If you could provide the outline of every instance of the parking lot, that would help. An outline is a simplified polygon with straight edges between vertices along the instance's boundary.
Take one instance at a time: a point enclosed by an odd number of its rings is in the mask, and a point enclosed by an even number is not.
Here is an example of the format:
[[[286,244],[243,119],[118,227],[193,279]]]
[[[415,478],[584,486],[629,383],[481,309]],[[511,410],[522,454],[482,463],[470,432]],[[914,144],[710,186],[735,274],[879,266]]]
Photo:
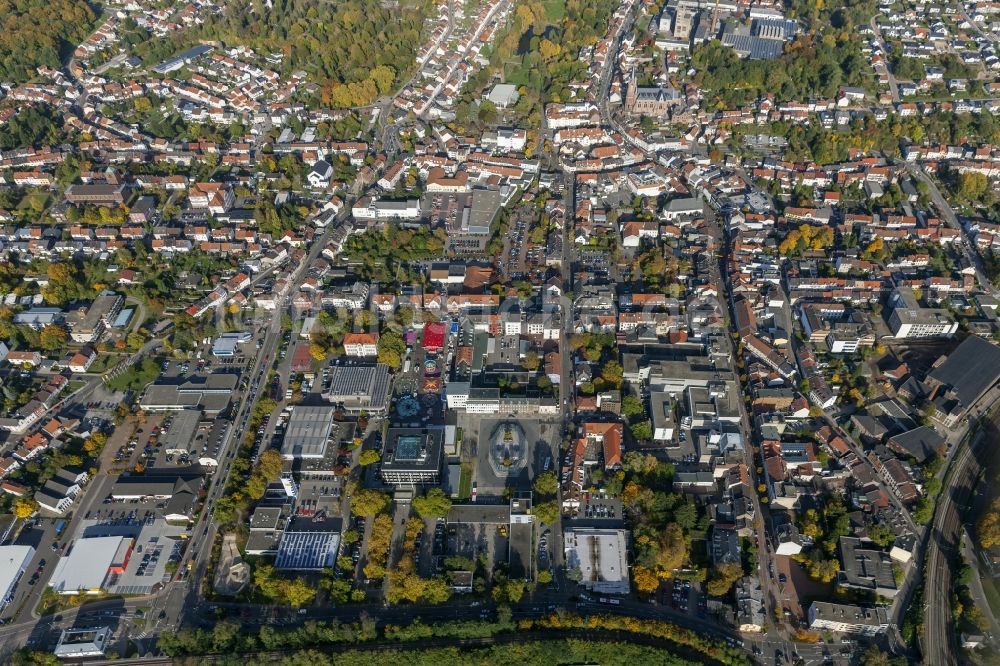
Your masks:
[[[300,481],[297,499],[297,509],[301,515],[313,515],[322,512],[329,516],[337,516],[341,515],[342,478],[331,475],[331,478],[304,478]]]
[[[690,581],[675,579],[661,586],[661,603],[669,606],[682,613],[687,613],[703,618],[707,615],[707,595],[701,590],[699,585]]]
[[[179,562],[186,540],[188,530],[186,526],[173,525],[158,517],[156,502],[134,502],[97,510],[82,522],[80,537],[122,536],[134,539],[134,546],[124,571],[111,577],[108,583],[108,591],[115,594],[147,594],[170,579],[174,566],[168,566],[171,561]]]
[[[470,523],[466,524],[453,524],[446,527],[446,535],[444,541],[444,549],[440,556],[446,557],[454,555],[468,558],[476,562],[480,555],[485,555],[488,570],[492,570],[497,562],[506,562],[508,558],[509,546],[509,537],[505,534],[506,526],[502,532],[496,524],[486,523]]]

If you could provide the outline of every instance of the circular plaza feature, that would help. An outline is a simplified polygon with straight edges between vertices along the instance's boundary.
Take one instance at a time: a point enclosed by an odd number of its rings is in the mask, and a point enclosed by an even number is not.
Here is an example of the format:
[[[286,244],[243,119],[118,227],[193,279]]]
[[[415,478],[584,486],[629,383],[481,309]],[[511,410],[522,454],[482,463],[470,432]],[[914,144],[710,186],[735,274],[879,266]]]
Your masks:
[[[502,479],[517,475],[526,467],[528,454],[526,436],[521,426],[514,422],[506,421],[497,425],[492,434],[489,447],[489,462],[491,469],[498,479]]]

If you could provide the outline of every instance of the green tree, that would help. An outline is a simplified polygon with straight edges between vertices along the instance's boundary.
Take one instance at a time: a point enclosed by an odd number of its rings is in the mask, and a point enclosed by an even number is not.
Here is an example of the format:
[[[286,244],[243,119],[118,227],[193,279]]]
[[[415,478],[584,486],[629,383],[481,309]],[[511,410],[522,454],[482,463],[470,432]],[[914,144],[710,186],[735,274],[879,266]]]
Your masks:
[[[621,410],[623,416],[630,420],[643,414],[645,410],[642,401],[634,395],[626,395],[622,400],[622,405]]]
[[[337,604],[343,604],[347,603],[350,597],[351,587],[348,581],[340,579],[335,579],[331,580],[324,580],[323,584],[329,594],[330,601]]]
[[[372,517],[384,512],[388,509],[391,499],[387,494],[371,489],[360,489],[353,494],[350,499],[351,510],[356,515],[367,517]]]
[[[284,598],[288,604],[294,607],[299,607],[310,603],[314,600],[316,593],[315,587],[305,580],[301,578],[297,578],[291,581],[287,581],[284,587],[283,594]]]
[[[894,542],[895,536],[891,530],[882,524],[877,524],[868,529],[868,535],[869,539],[881,548],[885,548]]]
[[[725,596],[729,592],[733,585],[743,574],[742,566],[738,563],[724,563],[714,568],[711,576],[706,585],[706,590],[709,595],[717,597]]]
[[[630,430],[633,436],[636,439],[640,441],[646,441],[652,438],[652,427],[649,421],[640,421],[630,426]]]
[[[534,492],[541,497],[548,497],[555,496],[558,490],[558,478],[554,471],[547,471],[536,476],[533,484]]]
[[[919,524],[927,524],[933,516],[934,508],[934,501],[927,497],[922,497],[916,504],[912,514],[913,520]]]
[[[265,479],[270,482],[276,481],[282,473],[284,462],[279,452],[275,449],[269,449],[260,454],[257,464],[258,468]]]
[[[434,518],[445,517],[451,508],[452,504],[451,499],[439,488],[431,488],[425,495],[414,498],[412,503],[415,511],[423,518]]]
[[[870,645],[861,658],[861,664],[864,666],[890,666],[891,663],[888,654],[875,645]]]
[[[674,513],[674,521],[686,531],[691,530],[695,525],[697,521],[698,513],[696,506],[693,502],[687,501],[678,506]]]
[[[958,183],[957,192],[960,197],[973,202],[980,201],[988,190],[989,186],[989,182],[986,176],[980,173],[974,172],[966,172],[960,174],[958,178]]]
[[[687,545],[681,527],[675,523],[669,523],[661,533],[655,556],[655,565],[657,570],[669,575],[674,570],[683,566],[688,556]]]
[[[371,79],[375,84],[380,94],[385,94],[391,91],[395,78],[395,73],[392,68],[385,65],[379,65],[372,69],[369,75]]]
[[[610,360],[602,366],[601,374],[601,378],[610,386],[616,389],[620,389],[623,383],[623,367],[617,360]]]
[[[375,464],[379,462],[381,458],[378,452],[371,449],[362,451],[360,455],[359,460],[359,464],[363,466],[367,466]]]
[[[233,648],[234,644],[241,632],[241,628],[239,623],[233,621],[225,620],[215,624],[212,631],[212,649],[216,652],[228,652]]]
[[[558,503],[554,501],[550,501],[534,505],[532,512],[541,523],[547,525],[555,525],[560,520],[561,512]]]

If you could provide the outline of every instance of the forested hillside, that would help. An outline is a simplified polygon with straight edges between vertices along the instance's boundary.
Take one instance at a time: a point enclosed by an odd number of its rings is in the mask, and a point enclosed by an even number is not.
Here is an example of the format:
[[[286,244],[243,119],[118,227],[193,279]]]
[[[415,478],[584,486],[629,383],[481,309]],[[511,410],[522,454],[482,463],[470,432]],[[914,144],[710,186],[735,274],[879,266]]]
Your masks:
[[[36,68],[41,65],[56,68],[89,33],[94,26],[97,17],[94,9],[83,0],[0,0],[0,81],[24,82],[34,76]]]
[[[429,3],[422,0],[404,0],[394,7],[388,7],[375,0],[346,0],[342,2],[328,2],[324,0],[274,0],[272,9],[265,8],[263,0],[235,0],[226,4],[225,11],[202,27],[203,38],[220,40],[228,44],[245,44],[262,52],[281,52],[285,56],[282,68],[287,72],[303,69],[324,85],[324,101],[339,106],[368,104],[380,94],[388,92],[413,72],[415,52],[421,43],[423,23]]]

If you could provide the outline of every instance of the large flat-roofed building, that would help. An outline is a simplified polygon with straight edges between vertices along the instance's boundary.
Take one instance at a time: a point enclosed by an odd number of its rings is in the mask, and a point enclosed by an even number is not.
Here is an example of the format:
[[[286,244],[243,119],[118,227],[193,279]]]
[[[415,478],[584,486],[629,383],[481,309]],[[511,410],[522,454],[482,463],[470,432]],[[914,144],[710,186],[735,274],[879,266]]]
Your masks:
[[[284,436],[281,448],[281,454],[284,459],[289,460],[307,458],[314,459],[323,458],[326,454],[330,440],[335,408],[331,406],[299,406],[293,407]]]
[[[579,569],[582,575],[580,585],[597,593],[610,594],[628,594],[630,590],[627,559],[627,531],[623,529],[569,528],[564,532],[564,547],[567,567],[571,569]]]
[[[500,83],[495,85],[491,92],[484,98],[495,105],[497,109],[505,109],[514,106],[518,101],[520,96],[515,85],[504,83]]]
[[[677,429],[677,423],[675,417],[675,403],[672,399],[670,394],[663,392],[658,391],[650,393],[650,404],[651,418],[654,430],[653,439],[656,443],[670,447],[674,445],[674,435]]]
[[[865,607],[834,603],[814,601],[808,609],[809,628],[815,631],[829,631],[841,633],[848,633],[869,636],[874,636],[883,632],[889,627],[890,621],[887,607],[880,606],[870,607]]]
[[[285,532],[281,537],[275,563],[275,568],[283,570],[320,570],[326,567],[333,567],[339,548],[340,534],[335,532],[311,532]]]
[[[99,594],[108,583],[110,577],[123,572],[130,556],[133,542],[131,538],[119,536],[110,536],[78,539],[74,543],[70,552],[60,558],[55,567],[48,586],[61,595]]]
[[[958,323],[947,309],[924,307],[919,303],[911,287],[899,287],[891,294],[890,301],[893,309],[888,322],[894,337],[899,338],[952,337],[958,329]]]
[[[686,390],[687,395],[688,413],[692,420],[694,427],[711,427],[723,422],[736,423],[740,422],[740,403],[742,396],[737,384],[731,381],[710,381],[707,386],[689,386]]]
[[[71,336],[74,341],[83,344],[96,342],[105,330],[114,320],[124,303],[124,296],[111,292],[104,292],[94,300],[90,306],[72,313],[67,318],[67,322],[70,328]]]
[[[324,396],[331,403],[342,406],[344,410],[350,413],[357,413],[365,411],[375,414],[382,414],[387,411],[389,403],[390,376],[386,364],[364,365],[334,366],[331,373],[330,388]]]
[[[34,307],[27,310],[16,313],[13,317],[13,324],[28,326],[34,330],[40,330],[48,325],[55,324],[63,320],[64,314],[60,307]]]
[[[339,551],[342,527],[342,519],[317,516],[307,518],[296,518],[290,521],[280,538],[275,564],[276,568],[286,570],[318,570],[333,566]]]
[[[706,355],[701,347],[648,345],[641,348],[641,354],[634,351],[623,351],[622,358],[625,380],[633,382],[646,381],[651,391],[662,391],[680,398],[685,389],[692,386],[707,387],[713,382],[726,381],[731,374],[731,358],[718,354]]]
[[[213,356],[220,357],[232,357],[236,355],[239,345],[246,343],[252,338],[252,333],[245,331],[241,332],[225,333],[216,338],[211,352]]]
[[[0,611],[10,602],[19,581],[29,565],[35,553],[35,549],[31,546],[21,545],[0,546],[0,596]]]
[[[292,505],[288,503],[272,506],[258,506],[251,516],[249,526],[249,534],[245,548],[246,555],[277,555],[281,538],[292,511]]]
[[[445,223],[449,249],[458,253],[480,253],[485,250],[491,235],[491,226],[500,209],[502,201],[501,192],[493,189],[477,189],[472,192],[462,205],[458,205],[456,215]]]
[[[129,197],[129,191],[124,183],[116,184],[73,184],[68,186],[65,193],[65,199],[72,204],[81,204],[110,207],[124,204]]]
[[[111,639],[112,632],[110,628],[105,626],[93,628],[71,628],[63,630],[54,651],[56,657],[67,659],[98,658],[104,656],[107,645]]]
[[[871,591],[883,597],[894,597],[898,591],[890,557],[887,553],[874,549],[861,548],[860,538],[843,536],[840,540],[842,571],[838,572],[837,584],[842,587]]]
[[[238,374],[214,373],[204,378],[197,378],[178,384],[153,384],[147,387],[140,401],[141,407],[147,411],[177,411],[192,408],[200,409],[208,415],[213,416],[223,412],[229,405],[231,397],[237,386]]]
[[[440,480],[443,452],[444,429],[436,427],[428,428],[392,428],[388,431],[380,473],[386,483],[395,485],[410,484],[438,484]]]
[[[169,427],[161,433],[159,443],[165,449],[165,453],[169,455],[183,455],[193,448],[193,443],[202,417],[199,409],[184,409],[175,413]]]
[[[110,492],[112,499],[120,501],[133,500],[159,500],[170,499],[176,495],[187,493],[197,495],[201,488],[204,477],[192,470],[171,470],[165,469],[160,473],[151,471],[141,475],[127,476],[119,476],[113,485]]]

